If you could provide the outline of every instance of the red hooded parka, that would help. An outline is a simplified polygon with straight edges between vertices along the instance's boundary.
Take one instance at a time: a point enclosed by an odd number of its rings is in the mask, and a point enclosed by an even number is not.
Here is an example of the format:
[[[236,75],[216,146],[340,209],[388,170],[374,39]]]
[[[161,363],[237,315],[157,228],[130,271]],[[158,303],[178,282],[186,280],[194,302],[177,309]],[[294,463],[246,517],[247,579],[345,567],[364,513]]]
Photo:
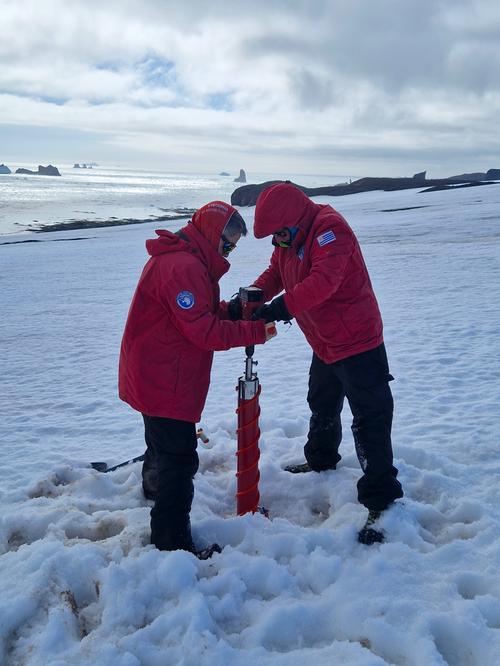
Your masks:
[[[205,403],[209,385],[213,351],[265,342],[265,327],[263,322],[229,321],[225,302],[221,304],[218,282],[230,267],[228,261],[217,252],[221,233],[235,209],[224,202],[211,202],[197,211],[192,220],[178,235],[164,230],[156,231],[158,238],[146,241],[146,248],[151,257],[144,267],[131,304],[121,345],[119,368],[119,396],[133,408],[147,415],[165,417],[192,422],[199,421]]]
[[[284,228],[299,228],[290,248],[275,247],[269,266],[253,284],[264,290],[266,302],[285,289],[285,303],[288,310],[294,317],[317,356],[326,363],[331,363],[377,347],[383,342],[383,328],[381,316],[368,273],[357,239],[345,219],[330,206],[315,204],[300,190],[291,184],[281,183],[268,188],[259,195],[256,205],[254,231],[255,238],[262,238]]]

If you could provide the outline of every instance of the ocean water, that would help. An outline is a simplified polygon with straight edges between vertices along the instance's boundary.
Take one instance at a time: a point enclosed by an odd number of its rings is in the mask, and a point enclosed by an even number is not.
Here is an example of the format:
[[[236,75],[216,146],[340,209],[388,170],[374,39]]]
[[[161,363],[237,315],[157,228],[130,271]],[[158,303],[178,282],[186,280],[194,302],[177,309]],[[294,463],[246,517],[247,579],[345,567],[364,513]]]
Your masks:
[[[151,171],[131,170],[115,167],[95,167],[91,169],[75,169],[70,165],[58,166],[62,177],[36,176],[14,174],[0,175],[0,235],[29,232],[29,225],[50,224],[78,220],[100,220],[129,218],[142,219],[162,215],[164,210],[181,207],[196,208],[211,200],[218,199],[229,201],[231,194],[240,184],[232,182],[237,175],[163,173]],[[289,178],[301,184],[310,186],[331,185],[346,179],[342,176],[319,176],[261,173],[247,174],[247,182],[262,182],[266,180]],[[21,166],[36,169],[33,165],[9,165],[12,171]]]

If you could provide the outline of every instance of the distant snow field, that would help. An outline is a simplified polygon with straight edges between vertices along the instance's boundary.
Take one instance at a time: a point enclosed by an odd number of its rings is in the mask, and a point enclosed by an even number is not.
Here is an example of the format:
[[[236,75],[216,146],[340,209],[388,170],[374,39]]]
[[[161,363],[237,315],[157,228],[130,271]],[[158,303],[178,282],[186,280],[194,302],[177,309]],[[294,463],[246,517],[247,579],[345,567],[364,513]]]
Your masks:
[[[307,382],[311,351],[297,326],[278,325],[278,337],[255,350],[261,384],[261,504],[270,510],[270,521],[261,515],[235,517],[236,382],[244,367],[243,349],[216,354],[210,392],[202,422],[212,448],[201,449],[192,516],[194,539],[201,547],[217,540],[224,552],[203,563],[187,552],[161,553],[148,544],[150,503],[142,498],[139,463],[106,475],[89,468],[88,461],[118,462],[143,452],[142,418],[117,398],[116,380],[119,345],[130,300],[146,257],[144,239],[154,236],[154,225],[47,234],[32,237],[40,242],[0,245],[1,337],[0,500],[0,664],[53,666],[95,664],[126,666],[180,664],[285,666],[305,664],[493,666],[500,664],[500,311],[500,184],[447,192],[375,192],[335,199],[315,198],[342,211],[358,236],[382,311],[396,407],[393,434],[395,460],[406,495],[382,517],[387,543],[367,547],[356,542],[367,511],[356,502],[356,480],[361,476],[352,441],[348,406],[344,411],[343,457],[337,471],[293,476],[282,470],[286,463],[300,461],[308,427]],[[249,235],[231,256],[232,268],[220,284],[225,299],[264,270],[271,251],[269,240],[258,241]],[[0,241],[26,241],[28,235],[10,235]],[[241,209],[251,226],[255,209]]]

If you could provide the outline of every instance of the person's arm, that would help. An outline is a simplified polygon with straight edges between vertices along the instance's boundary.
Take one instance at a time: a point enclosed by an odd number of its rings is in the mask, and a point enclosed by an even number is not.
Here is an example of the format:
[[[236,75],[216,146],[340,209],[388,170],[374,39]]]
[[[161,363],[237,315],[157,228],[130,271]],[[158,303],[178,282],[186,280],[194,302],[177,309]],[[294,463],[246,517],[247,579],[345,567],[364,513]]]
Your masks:
[[[333,228],[329,227],[318,232],[311,246],[311,269],[307,277],[295,285],[293,289],[284,295],[284,303],[289,313],[293,316],[299,315],[303,312],[317,306],[332,296],[339,287],[344,279],[347,265],[355,247],[352,237],[341,228],[337,228],[333,234],[333,240],[322,245],[325,234],[333,232]],[[327,240],[332,236],[326,236]]]
[[[194,345],[202,349],[213,351],[227,350],[234,347],[265,343],[266,338],[266,329],[263,321],[256,322],[244,321],[235,322],[221,319],[211,311],[213,295],[208,275],[196,265],[191,264],[187,266],[174,267],[168,278],[164,280],[160,299],[171,314],[171,321],[181,334]]]
[[[220,301],[217,313],[217,316],[222,320],[230,320],[234,319],[230,316],[229,309],[229,302],[222,300],[224,301]]]

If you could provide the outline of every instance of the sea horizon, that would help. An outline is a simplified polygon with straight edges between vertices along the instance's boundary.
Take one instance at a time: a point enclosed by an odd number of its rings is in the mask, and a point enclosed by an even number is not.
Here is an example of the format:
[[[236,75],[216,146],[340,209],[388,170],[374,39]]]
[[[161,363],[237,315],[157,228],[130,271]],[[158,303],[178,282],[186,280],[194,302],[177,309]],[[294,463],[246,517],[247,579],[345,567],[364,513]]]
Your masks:
[[[49,225],[80,220],[102,221],[114,218],[154,219],[168,210],[179,208],[197,208],[210,200],[219,199],[230,201],[232,192],[242,184],[233,181],[240,173],[233,172],[228,176],[202,171],[194,173],[102,165],[79,169],[69,164],[55,164],[62,176],[50,176],[14,174],[16,168],[38,169],[36,164],[23,162],[4,162],[13,173],[0,175],[0,235],[18,234],[32,231],[29,226]],[[247,172],[247,183],[257,183],[269,180],[292,180],[306,186],[332,185],[349,180],[350,176],[336,175]]]

